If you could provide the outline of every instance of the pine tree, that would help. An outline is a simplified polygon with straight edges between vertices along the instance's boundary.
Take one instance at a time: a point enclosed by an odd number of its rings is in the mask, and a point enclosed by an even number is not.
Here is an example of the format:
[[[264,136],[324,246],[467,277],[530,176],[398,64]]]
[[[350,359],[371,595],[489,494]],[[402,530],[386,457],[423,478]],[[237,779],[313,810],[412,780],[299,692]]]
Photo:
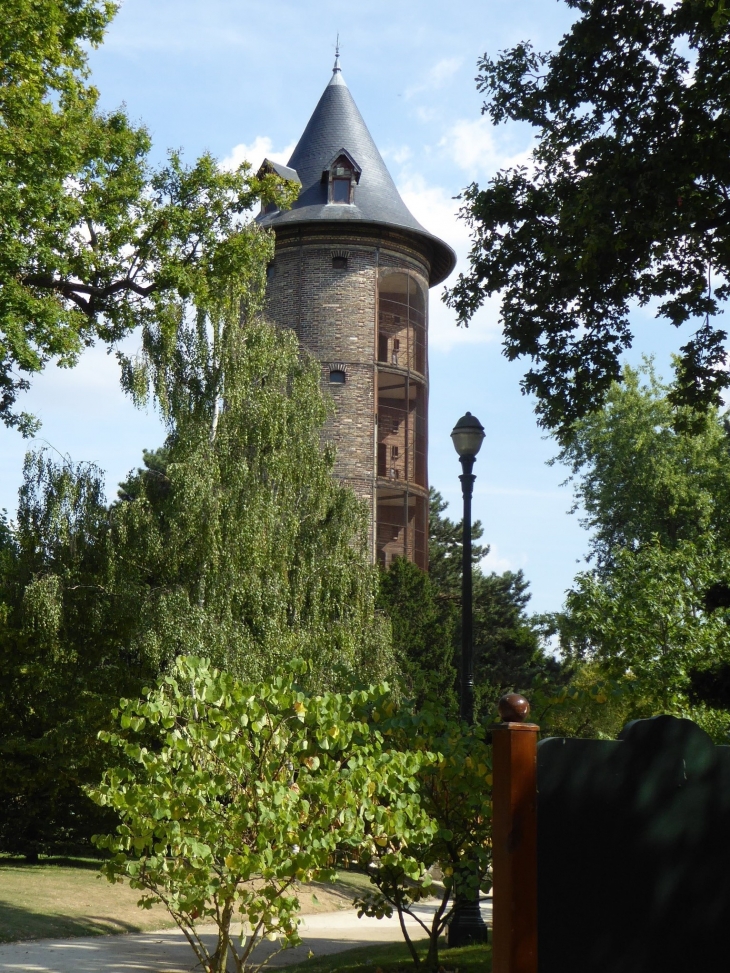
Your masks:
[[[380,604],[390,617],[393,629],[393,647],[406,678],[406,688],[420,701],[433,692],[448,701],[453,711],[457,710],[457,687],[461,640],[462,524],[443,515],[448,503],[433,489],[430,496],[429,574],[398,558],[381,577]],[[527,615],[529,585],[521,571],[484,574],[478,563],[489,553],[489,547],[479,543],[483,535],[483,526],[477,520],[472,526],[474,655],[477,710],[484,715],[490,713],[502,693],[513,690],[527,692],[536,681],[557,682],[560,676],[560,665],[543,649],[538,623]]]

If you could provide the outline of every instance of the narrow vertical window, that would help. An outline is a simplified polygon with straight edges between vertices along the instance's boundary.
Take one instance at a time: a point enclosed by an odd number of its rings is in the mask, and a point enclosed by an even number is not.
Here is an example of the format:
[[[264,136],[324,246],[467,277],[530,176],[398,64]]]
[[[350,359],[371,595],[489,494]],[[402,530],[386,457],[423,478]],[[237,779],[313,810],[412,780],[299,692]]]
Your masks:
[[[332,203],[349,204],[350,200],[350,179],[338,177],[333,180],[333,194]]]

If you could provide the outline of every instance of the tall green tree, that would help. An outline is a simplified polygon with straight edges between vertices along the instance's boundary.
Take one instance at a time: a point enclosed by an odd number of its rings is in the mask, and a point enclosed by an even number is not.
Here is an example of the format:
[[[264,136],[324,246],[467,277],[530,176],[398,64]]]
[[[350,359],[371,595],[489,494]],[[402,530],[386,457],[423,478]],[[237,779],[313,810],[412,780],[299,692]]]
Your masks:
[[[572,466],[577,501],[586,511],[584,524],[592,530],[592,566],[576,577],[557,625],[565,655],[631,687],[627,698],[628,718],[663,711],[692,716],[722,742],[730,729],[730,543],[725,512],[730,484],[730,440],[725,416],[715,409],[704,417],[701,428],[677,430],[677,411],[671,400],[672,388],[656,379],[650,364],[639,371],[626,369],[624,384],[611,387],[604,409],[578,422],[559,458]]]
[[[96,812],[78,788],[98,776],[105,754],[95,739],[119,696],[131,697],[183,652],[202,654],[234,675],[262,679],[296,656],[311,659],[310,677],[318,687],[340,688],[389,673],[393,668],[388,625],[375,609],[377,575],[366,552],[366,514],[353,495],[332,479],[333,453],[321,447],[319,435],[329,407],[320,390],[318,364],[301,353],[294,335],[255,319],[255,301],[242,323],[238,289],[205,314],[183,314],[171,344],[153,348],[137,370],[135,382],[149,377],[154,387],[168,390],[164,406],[170,432],[163,450],[147,454],[145,468],[126,479],[117,502],[107,507],[100,470],[55,462],[45,453],[28,457],[16,528],[7,533],[0,590],[0,760],[0,842],[5,849],[31,853],[85,839],[96,829]]]
[[[221,172],[210,154],[187,166],[176,152],[159,169],[150,165],[150,137],[144,128],[133,125],[121,109],[105,114],[98,109],[98,92],[89,82],[87,47],[99,45],[118,5],[108,0],[5,0],[0,38],[0,297],[0,420],[30,435],[38,425],[33,417],[17,409],[17,397],[51,359],[66,367],[73,365],[82,349],[100,339],[111,347],[134,328],[167,333],[174,328],[179,300],[204,297],[229,276],[245,274],[253,247],[267,246],[265,236],[253,234],[245,225],[244,215],[261,196],[280,196],[284,205],[292,190],[271,176],[256,181],[245,163],[234,173]]]
[[[477,521],[472,524],[473,632],[475,681],[477,708],[485,713],[491,711],[502,694],[511,690],[527,692],[538,682],[552,683],[559,679],[560,667],[542,644],[540,628],[536,620],[528,615],[527,608],[530,599],[529,584],[521,570],[484,573],[479,562],[489,553],[489,546],[480,544],[484,531],[481,523]],[[461,648],[461,601],[463,524],[443,515],[447,505],[439,494],[434,492],[431,497],[430,558],[429,572],[444,604],[449,605],[454,615],[454,658],[458,665]]]
[[[604,408],[576,423],[556,460],[569,467],[574,486],[576,509],[582,510],[584,527],[591,531],[590,545],[592,557],[599,569],[610,567],[617,551],[623,549],[636,550],[657,539],[662,546],[671,550],[683,541],[695,542],[710,537],[723,547],[730,547],[730,527],[726,513],[730,499],[730,436],[726,417],[713,410],[699,428],[677,430],[677,410],[672,403],[673,386],[659,381],[649,360],[640,369],[624,368],[622,385],[614,384],[608,391]]]
[[[381,572],[377,606],[390,620],[394,653],[399,665],[407,694],[419,704],[430,698],[439,699],[452,709],[456,710],[454,643],[458,620],[456,603],[441,598],[439,588],[428,573],[404,558],[396,558],[387,571]]]
[[[45,454],[27,455],[16,521],[6,525],[0,557],[0,849],[34,858],[44,851],[78,852],[93,831],[111,826],[109,814],[101,813],[82,794],[79,786],[96,778],[103,768],[94,734],[108,722],[110,710],[122,695],[138,692],[139,685],[154,675],[154,667],[136,651],[128,636],[134,625],[132,608],[110,587],[109,564],[113,559],[101,471],[91,465],[56,464]]]
[[[527,41],[495,57],[485,54],[479,61],[478,89],[487,95],[482,110],[497,124],[510,120],[531,125],[536,137],[531,164],[499,172],[484,189],[473,183],[464,191],[462,216],[473,230],[469,272],[462,274],[446,299],[465,324],[488,295],[500,292],[505,354],[510,360],[525,357],[533,362],[523,380],[523,390],[536,395],[541,424],[565,434],[575,419],[600,406],[613,382],[621,379],[620,357],[632,343],[631,307],[658,304],[658,315],[673,325],[695,320],[698,329],[682,349],[673,401],[702,409],[717,405],[730,376],[724,367],[726,332],[715,323],[730,292],[730,162],[727,150],[730,120],[730,20],[725,0],[681,0],[672,4],[651,0],[565,0],[579,16],[554,52],[540,53]]]
[[[171,379],[171,432],[164,451],[147,457],[147,467],[128,480],[110,514],[112,538],[119,552],[115,571],[139,614],[138,637],[143,653],[167,664],[186,647],[208,657],[215,665],[247,678],[262,678],[293,656],[311,659],[320,686],[341,685],[346,676],[384,675],[389,666],[386,626],[376,616],[374,600],[377,576],[366,555],[366,516],[353,494],[332,479],[333,452],[320,446],[319,433],[330,408],[320,392],[318,365],[300,352],[294,333],[253,321],[242,328],[234,314],[224,326],[222,364],[210,368],[219,375],[213,392],[199,397],[192,356],[181,360],[189,386],[181,379]]]
[[[461,638],[462,525],[444,515],[448,505],[437,491],[432,490],[430,500],[429,568],[428,575],[406,560],[397,559],[381,577],[379,603],[391,619],[394,650],[406,679],[407,689],[420,701],[433,694],[456,710]],[[543,648],[539,625],[527,613],[529,583],[524,579],[523,571],[485,574],[478,565],[490,548],[479,543],[484,532],[479,521],[472,524],[474,651],[477,709],[489,713],[503,693],[509,690],[527,691],[537,682],[554,682],[559,678],[560,666]]]

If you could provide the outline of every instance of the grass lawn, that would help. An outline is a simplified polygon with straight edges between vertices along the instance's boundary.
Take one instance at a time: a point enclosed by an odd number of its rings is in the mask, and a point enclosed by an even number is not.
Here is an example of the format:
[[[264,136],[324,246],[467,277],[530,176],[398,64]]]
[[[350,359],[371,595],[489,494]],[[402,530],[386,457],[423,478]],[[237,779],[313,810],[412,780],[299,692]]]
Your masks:
[[[0,942],[53,937],[70,937],[141,931],[164,928],[173,925],[164,908],[158,906],[149,911],[140,909],[136,904],[141,894],[124,884],[113,885],[98,875],[99,862],[91,860],[43,860],[38,864],[25,864],[22,860],[0,859]]]
[[[175,925],[163,907],[157,906],[149,911],[136,906],[141,894],[125,884],[112,885],[98,874],[99,862],[91,859],[42,859],[39,864],[27,864],[21,859],[0,858],[0,943],[30,939],[99,935],[162,929]],[[303,913],[325,912],[348,907],[355,896],[369,885],[366,876],[355,873],[344,873],[342,880],[333,886],[313,885],[300,889],[300,900]]]
[[[282,968],[288,973],[374,973],[379,970],[383,973],[413,973],[415,968],[405,943],[391,943],[382,945],[356,948],[326,957],[315,958],[299,964]],[[482,945],[450,949],[442,948],[439,953],[439,962],[445,970],[461,973],[492,973],[491,946]],[[420,955],[425,956],[426,944],[418,943],[417,948]]]

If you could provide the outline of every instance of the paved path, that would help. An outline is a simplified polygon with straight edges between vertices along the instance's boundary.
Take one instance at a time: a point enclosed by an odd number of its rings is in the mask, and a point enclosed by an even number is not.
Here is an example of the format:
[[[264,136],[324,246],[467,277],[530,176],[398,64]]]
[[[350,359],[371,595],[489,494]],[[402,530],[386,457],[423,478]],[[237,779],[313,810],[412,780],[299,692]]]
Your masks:
[[[197,961],[189,944],[178,930],[166,930],[154,933],[32,941],[0,946],[0,973],[120,973],[190,973],[195,970]],[[358,919],[355,911],[343,910],[338,912],[304,916],[301,930],[303,945],[280,953],[272,958],[270,966],[284,966],[305,960],[310,950],[316,955],[326,955],[359,946],[402,940],[398,919]],[[410,919],[408,928],[415,938],[422,938],[424,934],[419,925]],[[482,912],[488,922],[491,918],[491,899],[482,903]],[[424,905],[418,912],[426,919],[433,911]],[[260,947],[262,959],[272,946],[265,944]]]

